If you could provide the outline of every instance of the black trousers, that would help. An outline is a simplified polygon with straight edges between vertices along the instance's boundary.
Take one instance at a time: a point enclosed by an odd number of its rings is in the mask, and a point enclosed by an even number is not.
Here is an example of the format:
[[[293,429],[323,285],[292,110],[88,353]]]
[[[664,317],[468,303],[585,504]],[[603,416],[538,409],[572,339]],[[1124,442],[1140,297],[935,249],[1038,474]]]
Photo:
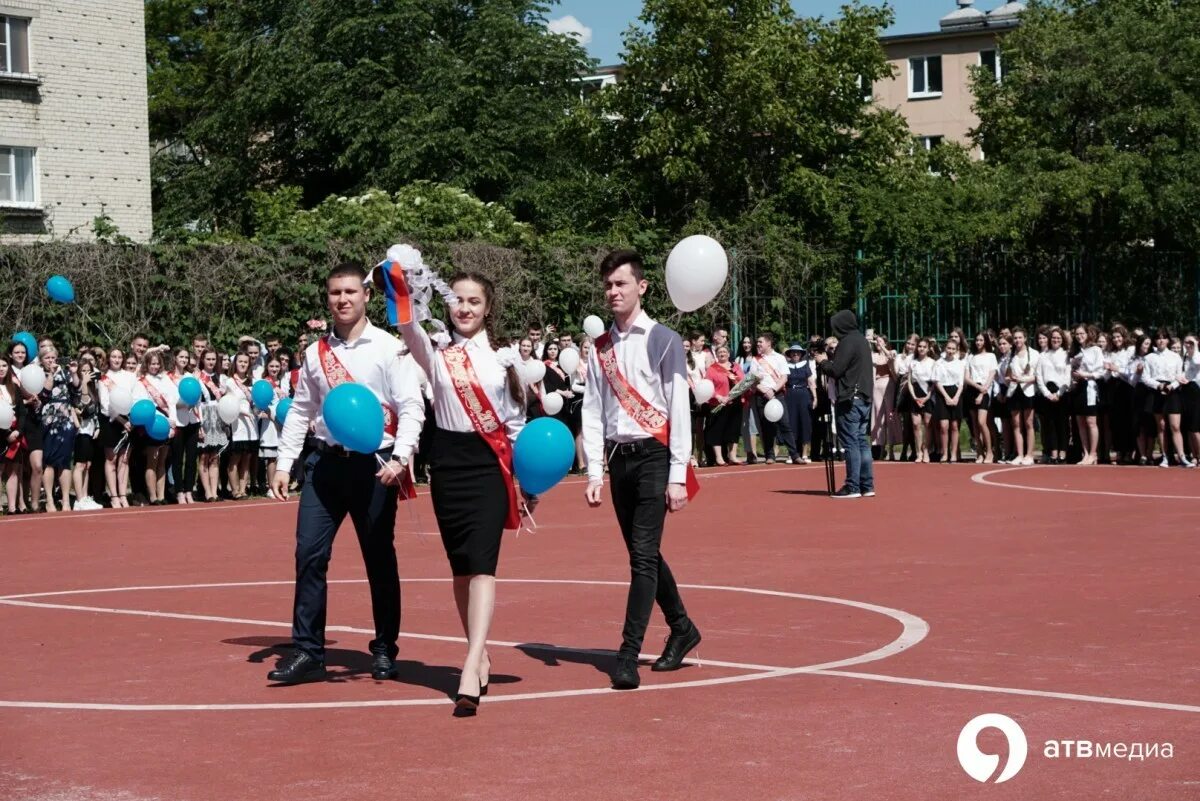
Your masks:
[[[189,493],[194,491],[197,477],[197,454],[200,423],[195,423],[176,428],[176,436],[170,441],[170,456],[171,472],[174,483],[173,489],[175,493]]]
[[[668,448],[654,439],[638,441],[635,448],[617,448],[609,461],[609,467],[613,504],[630,559],[631,578],[620,655],[636,657],[641,651],[652,608],[656,602],[662,611],[672,632],[681,633],[688,630],[690,623],[674,578],[660,551],[666,507],[666,494],[670,456]]]
[[[788,399],[784,393],[775,395],[784,406],[784,416],[778,421],[773,423],[767,420],[763,412],[765,406],[769,401],[764,395],[756,393],[753,398],[753,405],[762,441],[765,457],[770,460],[775,458],[776,439],[786,447],[789,456],[793,458],[799,456],[792,430],[789,423],[786,404]]]
[[[327,573],[335,535],[347,515],[351,518],[357,535],[369,582],[376,635],[369,646],[372,653],[385,653],[394,658],[398,652],[397,643],[400,621],[400,589],[394,542],[394,526],[397,508],[397,488],[384,488],[375,477],[378,467],[375,454],[366,455],[353,453],[347,456],[312,453],[305,463],[307,479],[301,495],[298,513],[296,553],[296,580],[292,637],[297,648],[321,660],[324,656],[327,598]]]

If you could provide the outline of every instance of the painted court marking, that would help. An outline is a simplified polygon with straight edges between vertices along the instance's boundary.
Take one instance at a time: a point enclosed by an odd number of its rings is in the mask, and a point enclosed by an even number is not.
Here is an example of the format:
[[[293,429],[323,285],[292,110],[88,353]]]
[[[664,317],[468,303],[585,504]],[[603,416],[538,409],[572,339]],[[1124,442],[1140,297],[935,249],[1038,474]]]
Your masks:
[[[988,471],[972,475],[971,480],[977,484],[993,487],[1052,493],[1092,495],[1128,498],[1147,499],[1160,499],[1194,501],[1200,497],[1195,495],[1187,496],[1141,493],[1130,493],[1110,491],[1061,488],[1052,488],[1018,484],[1007,483],[989,480],[990,477],[1018,471],[1040,469],[1045,466],[1017,466]]]
[[[887,658],[919,643],[929,632],[929,625],[920,618],[904,611],[853,600],[761,589],[709,585],[681,584],[684,589],[718,591],[828,603],[850,607],[890,617],[902,624],[901,634],[890,643],[864,654],[836,661],[800,667],[784,667],[709,660],[686,660],[690,663],[750,671],[745,675],[642,686],[646,691],[722,685],[853,666]],[[177,589],[207,589],[291,585],[293,581],[266,581],[125,587],[33,593],[0,597],[0,604],[21,607],[54,609],[290,629],[290,623],[193,614],[41,602],[29,599],[141,591],[163,591]],[[27,701],[0,701],[0,707],[121,711],[213,711],[446,705],[448,700],[435,698],[286,703],[215,704],[128,704]],[[541,692],[489,695],[489,702],[545,699],[614,693],[619,691],[606,687]],[[497,579],[502,583],[628,587],[627,583],[615,581],[537,579]],[[612,653],[608,651],[489,640],[489,644],[498,647],[526,646],[541,650],[575,653]],[[440,635],[402,633],[401,637],[464,643],[466,638]],[[327,626],[327,631],[372,634],[373,630],[344,626]],[[404,583],[448,583],[450,579],[408,579]],[[329,583],[364,583],[364,579],[333,581]]]

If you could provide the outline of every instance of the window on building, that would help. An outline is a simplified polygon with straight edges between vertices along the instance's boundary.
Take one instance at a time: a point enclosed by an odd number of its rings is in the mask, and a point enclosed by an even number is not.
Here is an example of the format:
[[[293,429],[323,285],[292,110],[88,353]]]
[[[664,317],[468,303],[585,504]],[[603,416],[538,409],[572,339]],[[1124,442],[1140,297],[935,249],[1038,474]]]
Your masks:
[[[932,150],[943,143],[944,137],[940,135],[931,135],[927,136],[920,136],[916,137],[916,143],[919,148],[928,151]]]
[[[941,96],[943,87],[942,76],[942,60],[940,55],[909,58],[909,98],[932,97]]]
[[[873,87],[873,83],[865,79],[862,75],[857,75],[857,85],[860,91],[861,98],[865,102],[870,102],[874,100]]]
[[[29,55],[29,20],[20,17],[0,16],[0,72],[26,74],[30,72]]]
[[[1008,71],[1006,66],[1002,61],[1000,52],[994,49],[986,50],[980,52],[980,65],[998,82],[1002,81],[1006,76]]]
[[[5,147],[0,146],[0,203],[33,205],[37,202],[36,193],[36,151],[31,148]]]

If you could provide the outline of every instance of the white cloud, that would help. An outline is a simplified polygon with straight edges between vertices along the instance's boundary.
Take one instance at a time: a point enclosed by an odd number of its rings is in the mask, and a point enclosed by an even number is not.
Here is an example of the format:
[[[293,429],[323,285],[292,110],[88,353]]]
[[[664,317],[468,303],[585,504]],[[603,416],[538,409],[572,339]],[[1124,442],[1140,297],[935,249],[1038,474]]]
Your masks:
[[[550,20],[547,26],[550,32],[574,37],[582,45],[587,46],[592,41],[592,29],[585,25],[572,15],[568,15],[557,19]]]

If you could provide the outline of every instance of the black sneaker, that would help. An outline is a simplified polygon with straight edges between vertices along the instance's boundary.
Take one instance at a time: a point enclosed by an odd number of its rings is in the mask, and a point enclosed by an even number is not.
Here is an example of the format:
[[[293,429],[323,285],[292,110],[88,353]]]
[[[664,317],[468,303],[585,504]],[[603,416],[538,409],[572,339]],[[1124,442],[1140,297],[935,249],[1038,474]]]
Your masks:
[[[875,497],[876,493],[874,489],[870,489],[862,492],[860,497],[866,498]]]
[[[611,677],[613,689],[622,690],[635,689],[640,686],[640,677],[638,673],[638,666],[637,657],[623,656],[617,657],[617,665]]]
[[[851,490],[847,487],[844,486],[829,497],[837,499],[857,499],[862,497],[862,494],[856,491]]]
[[[268,680],[275,683],[292,685],[301,683],[326,680],[327,672],[323,662],[301,651],[297,650],[290,656],[280,662],[276,669],[269,672]]]

